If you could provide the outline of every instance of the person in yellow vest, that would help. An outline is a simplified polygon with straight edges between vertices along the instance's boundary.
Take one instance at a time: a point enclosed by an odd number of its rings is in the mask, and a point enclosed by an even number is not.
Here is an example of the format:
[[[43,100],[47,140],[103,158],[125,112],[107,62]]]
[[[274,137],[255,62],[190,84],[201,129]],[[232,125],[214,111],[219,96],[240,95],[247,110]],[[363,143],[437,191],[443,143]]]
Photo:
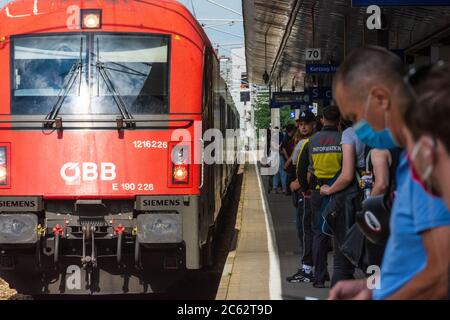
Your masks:
[[[307,282],[312,282],[314,278],[312,270],[313,266],[312,249],[312,244],[313,236],[311,226],[311,206],[309,196],[304,196],[300,193],[296,193],[300,189],[297,178],[295,180],[291,185],[291,187],[296,205],[296,222],[302,255],[300,263],[300,266],[295,274],[286,278],[287,281],[292,283]],[[301,154],[303,151],[305,146],[314,132],[315,128],[315,115],[309,110],[305,110],[300,112],[300,116],[297,120],[297,131],[299,136],[299,140],[295,147],[291,157],[288,160],[287,165],[291,164],[296,168],[294,172],[298,172],[298,168],[297,164]]]
[[[321,131],[313,135],[306,144],[297,165],[299,166],[298,177],[302,193],[306,195],[311,194],[311,199],[313,242],[313,260],[315,271],[314,287],[321,288],[325,288],[325,282],[330,280],[329,274],[327,268],[327,261],[329,237],[326,232],[326,225],[322,213],[328,202],[328,197],[320,195],[320,188],[324,185],[332,185],[335,180],[340,173],[342,166],[342,150],[341,145],[342,135],[337,128],[340,121],[340,112],[337,106],[331,105],[324,108],[322,112],[322,119],[323,127]]]

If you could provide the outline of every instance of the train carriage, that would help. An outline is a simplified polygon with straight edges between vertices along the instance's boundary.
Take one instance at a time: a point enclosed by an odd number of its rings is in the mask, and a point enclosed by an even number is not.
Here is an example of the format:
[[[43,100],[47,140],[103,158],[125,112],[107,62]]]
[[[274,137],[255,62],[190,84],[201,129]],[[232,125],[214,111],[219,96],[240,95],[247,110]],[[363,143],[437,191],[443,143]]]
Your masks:
[[[217,56],[202,28],[188,10],[176,1],[162,0],[114,1],[18,0],[10,3],[0,11],[0,150],[0,276],[20,292],[32,294],[111,294],[152,292],[165,284],[153,285],[150,280],[169,269],[172,274],[187,270],[198,270],[211,263],[215,227],[222,200],[235,174],[236,161],[226,164],[204,164],[203,132],[212,128],[224,131],[239,127],[239,116],[226,86],[220,75]],[[232,148],[234,140],[227,139],[225,148]],[[180,131],[189,137],[180,143]]]

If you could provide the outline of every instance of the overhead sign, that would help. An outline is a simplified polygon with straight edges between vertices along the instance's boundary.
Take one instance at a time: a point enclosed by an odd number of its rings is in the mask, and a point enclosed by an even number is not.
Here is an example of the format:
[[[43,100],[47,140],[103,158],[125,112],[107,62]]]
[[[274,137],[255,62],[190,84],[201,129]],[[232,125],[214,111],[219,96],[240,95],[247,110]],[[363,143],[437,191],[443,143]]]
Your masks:
[[[337,72],[337,70],[338,66],[334,65],[326,64],[307,64],[306,67],[306,73],[309,74],[332,74]]]
[[[332,100],[333,96],[332,95],[332,88],[330,87],[313,87],[308,89],[308,93],[311,101],[322,100]]]
[[[296,112],[295,111],[291,111],[290,113],[290,117],[291,119],[295,119],[296,115]]]
[[[240,102],[249,102],[251,99],[250,91],[241,91],[240,94]]]
[[[274,92],[272,96],[271,103],[271,108],[279,108],[285,106],[294,106],[299,107],[306,104],[309,104],[310,101],[309,94],[304,92]]]
[[[381,7],[384,6],[450,6],[450,0],[352,0],[352,7],[367,7],[372,5],[376,5]]]
[[[306,51],[306,55],[305,60],[308,61],[320,61],[322,57],[321,54],[321,49],[319,48],[307,48]]]

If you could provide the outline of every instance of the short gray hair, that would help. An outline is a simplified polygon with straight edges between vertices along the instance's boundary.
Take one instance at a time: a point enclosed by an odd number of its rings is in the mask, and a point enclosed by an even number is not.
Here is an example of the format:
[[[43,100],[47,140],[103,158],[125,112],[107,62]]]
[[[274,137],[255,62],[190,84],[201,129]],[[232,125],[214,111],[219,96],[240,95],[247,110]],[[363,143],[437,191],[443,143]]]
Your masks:
[[[371,47],[359,48],[354,50],[347,56],[345,60],[340,66],[334,78],[333,87],[335,87],[337,83],[341,83],[345,88],[345,90],[349,91],[355,96],[361,99],[367,97],[370,84],[377,82],[395,84],[401,83],[406,71],[406,69],[400,58],[392,52],[382,47],[370,46]]]

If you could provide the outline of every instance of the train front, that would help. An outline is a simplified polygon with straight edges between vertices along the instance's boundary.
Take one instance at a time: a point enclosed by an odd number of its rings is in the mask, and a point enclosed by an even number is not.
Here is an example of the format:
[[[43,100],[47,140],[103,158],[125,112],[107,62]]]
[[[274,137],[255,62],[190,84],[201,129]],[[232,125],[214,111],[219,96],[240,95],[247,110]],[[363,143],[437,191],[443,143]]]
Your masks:
[[[0,12],[0,68],[2,75],[0,91],[0,276],[20,292],[32,294],[88,294],[143,293],[155,291],[168,284],[160,274],[201,268],[199,229],[199,191],[201,166],[192,164],[199,148],[194,142],[194,121],[201,121],[203,39],[183,8],[170,2],[105,1],[101,8],[98,1],[18,1],[10,4]]]

